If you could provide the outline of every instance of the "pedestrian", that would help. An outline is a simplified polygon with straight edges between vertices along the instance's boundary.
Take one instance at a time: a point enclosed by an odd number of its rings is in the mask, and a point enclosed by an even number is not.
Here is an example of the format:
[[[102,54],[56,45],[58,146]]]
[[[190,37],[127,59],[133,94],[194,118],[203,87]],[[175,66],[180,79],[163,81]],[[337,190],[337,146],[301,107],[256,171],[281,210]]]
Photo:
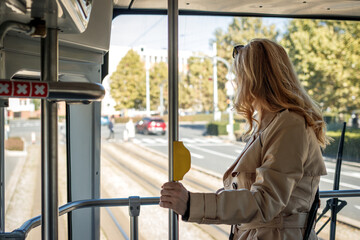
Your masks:
[[[321,176],[327,174],[320,148],[329,143],[325,135],[325,124],[319,107],[309,96],[299,82],[289,58],[282,46],[272,41],[265,39],[253,39],[246,45],[235,46],[233,53],[237,90],[234,102],[235,110],[245,118],[249,127],[248,134],[248,141],[243,151],[222,177],[224,186],[215,193],[203,193],[189,192],[180,182],[166,182],[161,188],[160,207],[173,209],[177,213],[181,215],[184,221],[206,224],[231,224],[230,239],[242,240],[249,239],[302,239],[307,225],[308,214],[314,201]],[[309,239],[317,239],[311,222]]]
[[[126,129],[128,133],[128,135],[130,139],[135,137],[135,126],[133,121],[131,117],[128,122],[126,124]]]
[[[352,123],[352,127],[356,129],[359,128],[359,120],[357,112],[356,114],[353,114]]]
[[[113,139],[114,139],[114,128],[113,130],[114,126],[115,120],[113,115],[112,115],[109,120],[108,125],[109,133],[109,137],[107,138],[108,140]]]

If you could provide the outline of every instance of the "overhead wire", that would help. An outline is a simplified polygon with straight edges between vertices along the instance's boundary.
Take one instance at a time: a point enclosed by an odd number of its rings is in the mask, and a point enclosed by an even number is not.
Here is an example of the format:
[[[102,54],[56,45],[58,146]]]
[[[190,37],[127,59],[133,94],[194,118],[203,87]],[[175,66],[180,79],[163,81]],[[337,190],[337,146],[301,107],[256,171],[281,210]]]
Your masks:
[[[143,38],[147,33],[155,27],[162,21],[165,20],[163,19],[167,17],[165,16],[162,17],[156,22],[151,26],[144,32],[133,41],[130,45],[131,46],[132,46],[137,42]]]

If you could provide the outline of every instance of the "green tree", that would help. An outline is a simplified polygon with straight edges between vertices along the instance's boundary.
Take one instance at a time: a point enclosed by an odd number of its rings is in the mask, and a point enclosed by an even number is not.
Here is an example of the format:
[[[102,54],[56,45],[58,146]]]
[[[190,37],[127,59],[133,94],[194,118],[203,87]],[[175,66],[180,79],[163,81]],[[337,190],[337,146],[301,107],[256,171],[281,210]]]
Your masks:
[[[238,44],[244,44],[248,43],[251,39],[258,38],[267,38],[276,41],[279,34],[274,25],[265,25],[261,19],[263,18],[235,17],[225,32],[221,29],[217,29],[215,32],[215,39],[212,40],[211,43],[216,42],[217,46],[217,56],[221,57],[227,61],[231,64],[233,60],[232,59],[232,51],[234,46]],[[226,77],[228,70],[224,64],[219,61],[217,65],[218,69],[218,85],[219,107],[222,111],[227,107],[226,100],[226,92],[225,85],[227,80]]]
[[[288,26],[288,31],[284,34],[282,45],[286,48],[293,63],[299,78],[309,93],[324,109],[333,112],[345,112],[360,108],[360,82],[357,75],[360,71],[360,24],[349,21],[302,20],[300,19],[293,19]]]
[[[155,63],[152,67],[150,71],[150,100],[151,104],[150,105],[152,110],[157,110],[160,105],[160,92],[161,84],[163,89],[164,108],[166,109],[167,105],[168,93],[168,80],[167,82],[168,76],[168,70],[167,63],[163,62],[158,62],[160,63]]]
[[[41,99],[31,99],[31,103],[35,104],[34,105],[35,110],[39,110],[41,106]]]
[[[209,111],[213,110],[213,88],[212,75],[213,73],[211,60],[208,58],[198,58],[192,57],[188,59],[188,64],[189,70],[187,76],[183,78],[180,82],[179,98],[179,102],[180,108],[188,109],[190,108],[196,111]]]
[[[110,77],[110,93],[116,104],[115,108],[118,110],[126,108],[144,109],[146,106],[145,98],[146,93],[145,88],[146,88],[145,73],[145,65],[143,61],[141,61],[140,56],[133,50],[129,50],[125,56],[121,60],[118,65],[116,70]]]

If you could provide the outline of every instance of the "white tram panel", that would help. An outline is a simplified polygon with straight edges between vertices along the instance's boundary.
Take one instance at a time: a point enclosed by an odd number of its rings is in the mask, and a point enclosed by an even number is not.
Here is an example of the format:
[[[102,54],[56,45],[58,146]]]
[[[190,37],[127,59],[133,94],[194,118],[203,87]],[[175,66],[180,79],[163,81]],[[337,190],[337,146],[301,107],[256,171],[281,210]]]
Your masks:
[[[57,0],[58,10],[58,26],[61,31],[68,33],[81,33],[85,31],[88,24],[93,3],[93,0]],[[47,0],[2,0],[0,4],[0,24],[5,21],[13,20],[14,21],[18,21],[23,23],[27,23],[34,18],[44,18],[44,16],[48,11],[46,4]]]

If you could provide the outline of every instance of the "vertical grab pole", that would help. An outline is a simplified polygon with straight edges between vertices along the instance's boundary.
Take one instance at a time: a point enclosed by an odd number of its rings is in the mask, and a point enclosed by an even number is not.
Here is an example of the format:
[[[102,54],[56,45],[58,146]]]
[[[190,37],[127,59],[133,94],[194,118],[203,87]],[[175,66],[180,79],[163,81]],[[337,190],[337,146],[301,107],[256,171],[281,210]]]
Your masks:
[[[129,198],[129,206],[130,224],[130,240],[137,240],[139,239],[138,226],[138,217],[140,213],[140,207],[141,203],[140,201],[140,197],[136,196],[132,196],[130,197]]]
[[[42,186],[42,213],[41,217],[42,227],[42,240],[58,240],[58,155],[57,142],[58,144],[57,107],[57,103],[48,101],[44,98],[41,102],[41,107],[42,111],[41,116],[41,149],[42,161],[41,165],[42,177],[41,182]],[[56,1],[48,0],[48,14],[46,20],[47,33],[46,37],[41,39],[41,77],[42,81],[53,82],[58,82],[58,40],[57,17],[57,5]]]
[[[5,153],[4,155],[5,147],[5,110],[4,108],[7,103],[7,101],[3,99],[0,99],[0,182],[0,232],[5,232]]]
[[[8,100],[6,99],[0,99],[0,179],[1,183],[0,188],[0,232],[5,232],[5,126],[6,122],[5,117],[5,109],[8,105]],[[3,42],[4,36],[0,36],[0,79],[5,78],[5,56],[2,50],[3,46]]]
[[[169,144],[168,149],[169,147],[169,181],[174,181],[174,163],[173,165],[174,155],[173,157],[174,151],[173,142],[178,140],[178,0],[168,0],[168,83],[169,89],[168,93],[169,109],[169,136],[168,140]],[[179,236],[178,215],[174,211],[170,210],[169,213],[169,240],[178,240]]]
[[[340,139],[338,152],[334,180],[333,190],[339,190],[340,177],[341,173],[341,168],[343,151],[345,134],[346,128],[346,122],[344,122],[341,137]],[[337,211],[338,205],[338,198],[334,198],[332,199],[331,208],[331,215],[330,234],[330,238],[331,240],[335,240],[336,232]]]

